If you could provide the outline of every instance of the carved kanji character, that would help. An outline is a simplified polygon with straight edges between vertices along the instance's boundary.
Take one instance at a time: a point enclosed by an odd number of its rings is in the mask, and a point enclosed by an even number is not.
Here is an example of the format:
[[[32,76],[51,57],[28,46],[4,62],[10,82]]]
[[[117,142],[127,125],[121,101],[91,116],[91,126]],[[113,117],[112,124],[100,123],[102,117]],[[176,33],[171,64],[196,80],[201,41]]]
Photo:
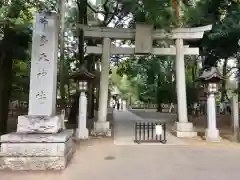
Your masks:
[[[48,41],[47,36],[43,35],[41,35],[40,38],[40,46],[41,46],[45,45]]]
[[[44,61],[49,63],[49,59],[47,57],[46,53],[41,53],[39,59],[39,61]]]
[[[37,77],[43,77],[47,75],[47,71],[44,69],[39,69],[38,74],[37,72]]]
[[[37,92],[36,97],[38,100],[45,100],[47,98],[46,94],[42,89],[41,91]]]
[[[41,16],[39,21],[42,25],[43,23],[44,29],[45,29],[48,24],[48,18],[45,16],[42,17]]]

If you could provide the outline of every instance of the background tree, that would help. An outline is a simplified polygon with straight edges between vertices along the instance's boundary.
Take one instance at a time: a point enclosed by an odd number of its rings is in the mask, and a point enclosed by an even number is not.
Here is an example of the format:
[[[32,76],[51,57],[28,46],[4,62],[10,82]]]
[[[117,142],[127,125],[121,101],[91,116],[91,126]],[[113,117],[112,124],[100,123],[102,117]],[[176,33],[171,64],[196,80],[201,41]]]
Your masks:
[[[223,62],[222,72],[228,77],[230,73],[237,69],[239,73],[240,64],[238,40],[240,37],[240,27],[239,22],[240,16],[239,1],[233,0],[203,0],[199,1],[191,0],[174,1],[164,0],[131,0],[127,1],[113,0],[106,0],[103,4],[98,7],[85,0],[77,0],[72,2],[72,6],[67,8],[66,19],[64,58],[60,58],[64,67],[59,73],[58,84],[61,98],[65,101],[70,101],[70,96],[76,89],[75,83],[68,79],[69,74],[79,68],[79,64],[84,63],[89,71],[94,71],[95,62],[99,61],[100,57],[95,55],[87,55],[84,51],[84,44],[92,45],[101,44],[101,42],[83,39],[82,31],[77,32],[70,28],[70,24],[76,22],[89,25],[93,21],[100,26],[123,27],[134,28],[136,23],[141,22],[152,24],[157,28],[161,28],[166,31],[170,31],[172,28],[180,26],[187,27],[194,27],[211,24],[213,25],[212,31],[206,34],[202,40],[195,42],[185,42],[192,47],[200,47],[200,53],[199,57],[186,57],[186,75],[188,98],[188,104],[196,100],[195,95],[188,96],[196,91],[194,80],[199,74],[201,67],[206,68],[210,66],[217,66],[219,62]],[[13,0],[11,1],[3,1],[0,5],[0,125],[0,133],[6,132],[6,123],[8,112],[8,106],[9,100],[15,100],[28,101],[29,72],[31,45],[31,40],[33,16],[33,12],[44,10],[56,10],[56,0],[48,0],[44,2],[40,0],[35,1],[31,0]],[[111,76],[113,85],[118,87],[125,99],[132,97],[132,99],[155,103],[176,102],[175,87],[175,57],[150,56],[132,57],[113,56],[111,59],[112,63],[116,65],[112,71],[114,72]],[[155,41],[153,46],[160,47],[168,47],[175,42],[163,38],[161,41]],[[226,86],[227,82],[223,81],[221,92],[223,100],[226,95]],[[236,66],[229,67],[229,62],[235,58]],[[134,42],[122,41],[121,44],[125,44],[132,45]],[[119,76],[119,82],[115,82],[113,74]],[[103,19],[96,19],[97,14],[101,15]]]

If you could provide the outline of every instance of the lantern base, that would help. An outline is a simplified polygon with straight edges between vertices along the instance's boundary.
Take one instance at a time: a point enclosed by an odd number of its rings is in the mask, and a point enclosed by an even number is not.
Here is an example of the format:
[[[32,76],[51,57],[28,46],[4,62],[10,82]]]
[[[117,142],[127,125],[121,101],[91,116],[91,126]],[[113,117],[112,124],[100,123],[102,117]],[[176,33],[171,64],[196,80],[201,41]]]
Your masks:
[[[217,129],[206,129],[205,133],[206,141],[213,142],[220,142],[221,139],[219,135],[219,130]]]

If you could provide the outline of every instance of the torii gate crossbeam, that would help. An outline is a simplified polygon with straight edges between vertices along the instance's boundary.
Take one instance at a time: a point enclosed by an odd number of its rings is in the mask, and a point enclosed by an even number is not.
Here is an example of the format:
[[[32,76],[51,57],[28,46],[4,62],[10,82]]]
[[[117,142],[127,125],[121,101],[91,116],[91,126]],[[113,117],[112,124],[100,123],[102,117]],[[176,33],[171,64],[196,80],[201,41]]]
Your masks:
[[[111,47],[111,55],[130,55],[135,54],[135,48],[121,47]],[[152,50],[152,54],[157,55],[176,55],[176,48],[174,47],[170,48],[153,48]],[[88,46],[86,49],[86,53],[91,54],[102,54],[103,52],[103,48],[101,47],[92,46]],[[184,54],[187,55],[198,55],[199,53],[199,48],[194,48],[184,47]]]
[[[109,80],[108,76],[109,68],[109,62],[111,54],[123,54],[127,55],[134,54],[140,54],[171,55],[176,55],[176,75],[178,115],[178,122],[176,122],[176,135],[179,137],[192,137],[197,135],[197,133],[193,131],[193,123],[188,122],[187,113],[186,87],[185,76],[185,68],[184,55],[196,55],[200,52],[198,48],[191,48],[184,46],[184,40],[192,40],[201,39],[203,36],[205,31],[211,30],[212,26],[210,25],[201,27],[193,28],[180,28],[172,30],[170,33],[165,33],[161,30],[154,30],[152,26],[140,24],[136,24],[136,29],[126,29],[99,27],[93,27],[81,25],[77,25],[77,27],[83,29],[85,38],[103,39],[103,47],[93,46],[87,47],[87,53],[98,54],[102,54],[102,58],[101,65],[102,68],[100,80],[100,90],[99,105],[98,120],[94,126],[96,132],[104,132],[109,130],[109,122],[106,121],[107,113],[108,86]],[[111,41],[113,39],[130,39],[135,40],[135,48],[127,48],[113,47]],[[152,48],[153,40],[163,39],[165,38],[175,40],[175,47],[165,48]]]

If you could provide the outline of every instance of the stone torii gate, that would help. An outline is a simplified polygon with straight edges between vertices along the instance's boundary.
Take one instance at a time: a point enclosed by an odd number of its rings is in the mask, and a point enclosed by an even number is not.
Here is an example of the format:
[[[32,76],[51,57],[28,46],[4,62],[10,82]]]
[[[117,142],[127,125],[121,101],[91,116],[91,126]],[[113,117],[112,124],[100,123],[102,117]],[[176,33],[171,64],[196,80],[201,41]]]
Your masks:
[[[211,25],[194,28],[178,28],[173,30],[169,33],[165,33],[161,30],[154,30],[152,25],[137,24],[135,29],[98,27],[94,27],[83,25],[79,25],[76,27],[83,29],[85,38],[98,39],[103,39],[103,46],[88,46],[85,51],[90,54],[102,54],[101,66],[100,85],[98,120],[94,125],[95,132],[106,133],[109,129],[109,122],[106,122],[108,101],[109,66],[109,62],[111,55],[118,54],[127,55],[136,54],[145,55],[149,54],[158,55],[176,55],[176,75],[178,114],[178,122],[176,122],[175,130],[177,137],[192,137],[197,135],[197,133],[193,131],[193,123],[188,122],[187,113],[186,88],[185,75],[185,68],[184,55],[199,55],[199,48],[189,48],[188,46],[184,46],[184,40],[192,40],[201,39],[203,36],[205,31],[209,31],[212,27]],[[158,40],[161,39],[170,39],[175,40],[175,46],[171,46],[168,48],[153,48],[153,40]],[[135,48],[117,47],[112,46],[111,40],[118,40],[116,39],[125,40],[135,40]]]

